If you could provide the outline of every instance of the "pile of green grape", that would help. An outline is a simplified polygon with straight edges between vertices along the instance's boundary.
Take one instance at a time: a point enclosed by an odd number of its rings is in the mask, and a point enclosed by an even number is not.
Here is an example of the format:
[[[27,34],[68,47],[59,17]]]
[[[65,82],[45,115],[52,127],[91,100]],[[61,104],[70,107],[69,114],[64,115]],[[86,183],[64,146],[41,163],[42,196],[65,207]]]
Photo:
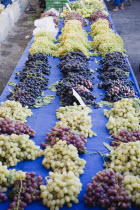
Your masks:
[[[88,58],[89,54],[89,49],[91,48],[90,43],[90,41],[88,41],[88,35],[84,29],[82,27],[82,23],[80,21],[76,20],[69,20],[69,21],[65,23],[65,25],[62,29],[62,33],[59,37],[60,44],[59,42],[58,47],[59,45],[58,52],[58,56],[62,56],[62,55],[71,51],[78,51],[83,52]],[[78,40],[77,38],[78,36]]]
[[[26,122],[26,118],[32,115],[32,113],[30,109],[29,110],[27,106],[23,107],[19,102],[7,100],[8,101],[2,102],[1,101],[0,112],[0,118],[9,118],[14,120],[18,120],[24,122]]]
[[[131,132],[131,131],[140,130],[140,123],[139,125],[140,119],[140,110],[139,108],[140,100],[137,98],[132,99],[128,98],[124,98],[114,103],[114,107],[110,110],[104,110],[104,114],[109,120],[107,124],[106,125],[109,130],[111,135],[118,135],[121,130],[125,130]]]
[[[51,32],[41,31],[39,32],[35,35],[34,42],[32,45],[31,49],[28,51],[32,54],[40,52],[45,54],[47,55],[56,56],[56,51],[57,53],[58,47],[56,43],[55,45],[56,40],[53,36]]]
[[[45,157],[44,158],[42,164],[48,169],[52,168],[53,171],[56,172],[60,173],[65,172],[73,171],[73,173],[77,176],[79,176],[79,174],[83,174],[84,173],[83,168],[85,167],[86,161],[83,159],[79,158],[78,151],[76,147],[71,144],[69,145],[68,146],[66,141],[59,140],[52,148],[51,146],[47,146],[44,152]]]
[[[42,156],[43,155],[43,151],[39,148],[41,147],[35,145],[34,141],[30,140],[29,141],[29,136],[24,134],[25,135],[19,135],[13,134],[11,135],[0,135],[0,160],[4,166],[5,165],[8,166],[8,167],[17,165],[18,162],[25,160],[34,160],[38,157]]]
[[[92,110],[86,106],[84,107],[75,103],[74,104],[73,106],[60,107],[56,112],[56,117],[61,120],[56,123],[56,127],[70,127],[70,129],[76,133],[81,133],[85,135],[87,137],[93,137],[91,136],[96,135],[91,129],[92,127],[91,116],[88,116],[89,113],[92,113]]]
[[[41,192],[41,198],[43,198],[43,203],[45,206],[50,208],[50,210],[58,210],[66,204],[69,208],[70,207],[72,206],[72,202],[74,203],[78,203],[78,198],[77,198],[81,190],[82,186],[82,185],[79,178],[74,175],[73,171],[68,171],[70,172],[64,172],[60,173],[54,172],[56,173],[50,172],[49,175],[50,175],[49,179],[46,180],[47,185],[42,185],[40,186]]]
[[[113,148],[110,152],[110,154],[107,154],[107,157],[109,157],[110,161],[108,164],[110,168],[111,168],[115,171],[121,173],[129,172],[130,173],[133,175],[140,175],[140,141],[137,141],[135,142],[122,143],[117,147],[113,147]]]
[[[91,45],[92,45],[92,49],[97,51],[101,55],[104,57],[106,53],[111,53],[115,51],[121,52],[125,52],[123,44],[123,42],[122,38],[111,29],[109,28],[109,24],[108,20],[99,18],[96,22],[91,25],[91,35],[94,40]]]

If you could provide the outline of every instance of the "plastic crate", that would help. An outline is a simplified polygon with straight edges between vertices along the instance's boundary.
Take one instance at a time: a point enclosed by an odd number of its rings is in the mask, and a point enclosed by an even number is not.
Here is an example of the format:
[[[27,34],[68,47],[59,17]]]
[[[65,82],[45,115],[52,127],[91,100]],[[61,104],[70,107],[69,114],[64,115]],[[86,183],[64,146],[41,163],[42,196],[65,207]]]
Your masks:
[[[47,0],[46,3],[46,10],[50,10],[51,8],[55,8],[57,10],[61,10],[62,12],[64,6],[65,7],[67,6],[64,4],[69,2],[66,0],[62,0],[64,1],[60,0],[55,1],[53,0]]]

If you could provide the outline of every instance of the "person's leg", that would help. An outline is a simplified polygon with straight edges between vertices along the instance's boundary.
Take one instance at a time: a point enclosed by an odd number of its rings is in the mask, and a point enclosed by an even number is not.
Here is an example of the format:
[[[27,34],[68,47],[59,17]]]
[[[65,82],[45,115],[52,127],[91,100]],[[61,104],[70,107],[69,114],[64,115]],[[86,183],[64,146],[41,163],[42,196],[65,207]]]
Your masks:
[[[116,12],[117,12],[119,8],[118,6],[120,5],[120,0],[114,0],[115,9],[114,7],[113,11]]]
[[[125,9],[124,6],[124,1],[126,0],[120,0],[121,5],[120,9],[124,10]]]

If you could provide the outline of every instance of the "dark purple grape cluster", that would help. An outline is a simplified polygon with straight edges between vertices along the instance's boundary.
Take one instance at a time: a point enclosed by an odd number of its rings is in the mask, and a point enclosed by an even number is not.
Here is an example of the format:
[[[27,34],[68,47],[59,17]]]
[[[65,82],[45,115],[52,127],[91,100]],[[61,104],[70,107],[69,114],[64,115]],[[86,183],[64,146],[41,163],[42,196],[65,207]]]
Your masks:
[[[41,96],[41,91],[47,89],[48,82],[48,78],[45,77],[45,75],[49,75],[50,73],[50,66],[48,62],[48,58],[44,54],[39,52],[39,53],[32,54],[34,55],[29,54],[28,59],[25,64],[26,64],[26,67],[21,71],[16,74],[16,78],[20,78],[20,82],[14,87],[14,91],[10,93],[7,97],[9,98],[7,99],[18,101],[24,106],[28,105],[30,107],[34,106],[37,97]]]
[[[87,61],[88,60],[86,56],[81,52],[69,52],[69,53],[60,57],[61,62],[59,66],[61,70],[61,71],[64,75],[64,76],[71,72],[78,72],[79,74],[83,73],[83,72],[87,74],[87,76],[91,76],[90,69],[88,68]]]
[[[114,140],[110,142],[110,145],[113,146],[118,146],[121,144],[119,143],[124,143],[131,142],[140,141],[140,131],[136,130],[131,132],[129,132],[125,130],[121,130],[118,135],[119,136],[113,136],[113,138]]]
[[[59,25],[59,21],[60,23],[59,18],[54,12],[50,11],[46,11],[48,12],[45,12],[41,14],[41,18],[48,17],[49,16],[53,17],[53,20],[56,25]]]
[[[106,19],[109,23],[111,29],[112,24],[109,22],[109,18],[101,11],[99,10],[94,11],[90,16],[89,19],[91,21],[91,25],[92,24],[98,20],[99,19]]]
[[[75,20],[73,19],[80,21],[81,22],[83,27],[85,26],[85,21],[81,14],[82,13],[76,12],[70,12],[66,14],[65,18],[64,23],[68,22],[70,20]]]
[[[56,144],[58,140],[66,141],[68,145],[70,144],[74,145],[77,149],[79,154],[85,153],[86,152],[85,143],[87,140],[84,134],[76,134],[69,129],[71,128],[60,127],[56,128],[58,127],[53,127],[51,132],[46,134],[47,135],[46,139],[45,137],[46,143],[43,142],[41,143],[42,147],[46,148],[48,144],[49,145],[52,146]]]
[[[125,189],[122,183],[123,181],[123,176],[120,174],[115,172],[111,169],[106,169],[102,171],[101,171],[94,177],[92,182],[88,184],[87,191],[86,189],[86,194],[84,195],[85,203],[88,207],[95,208],[93,207],[97,206],[100,208],[104,208],[108,210],[116,210],[120,209],[122,210],[130,208],[130,200],[126,193]]]
[[[10,193],[8,194],[11,201],[8,210],[24,210],[26,206],[30,204],[35,201],[41,200],[40,195],[40,185],[44,184],[43,183],[43,180],[41,176],[36,176],[35,173],[31,172],[32,173],[28,172],[27,171],[25,179],[17,180],[14,185],[14,187]]]
[[[99,88],[102,88],[106,90],[105,97],[104,96],[103,100],[111,102],[115,102],[122,99],[123,98],[132,98],[136,97],[136,93],[137,94],[135,90],[133,90],[132,86],[133,82],[132,81],[124,80],[107,80],[109,81],[102,82],[99,84],[98,85]]]
[[[34,137],[36,133],[36,132],[27,125],[24,123],[19,121],[15,121],[9,118],[5,118],[5,119],[0,120],[0,135],[3,134],[12,135],[10,134],[15,134],[19,135],[26,134],[30,136],[30,137]]]
[[[5,193],[0,190],[0,203],[3,202],[7,201],[8,199],[7,195],[5,194],[7,193]]]

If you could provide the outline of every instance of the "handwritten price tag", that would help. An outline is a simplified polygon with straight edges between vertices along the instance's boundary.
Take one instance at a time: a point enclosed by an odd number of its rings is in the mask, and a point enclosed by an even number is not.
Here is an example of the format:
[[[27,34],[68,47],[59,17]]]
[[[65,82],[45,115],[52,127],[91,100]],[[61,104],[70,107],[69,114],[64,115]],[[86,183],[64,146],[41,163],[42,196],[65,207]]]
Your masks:
[[[72,88],[73,92],[73,94],[79,102],[81,106],[82,105],[84,108],[86,106],[79,94]]]
[[[68,3],[66,3],[66,5],[70,12],[72,12],[72,11]]]

